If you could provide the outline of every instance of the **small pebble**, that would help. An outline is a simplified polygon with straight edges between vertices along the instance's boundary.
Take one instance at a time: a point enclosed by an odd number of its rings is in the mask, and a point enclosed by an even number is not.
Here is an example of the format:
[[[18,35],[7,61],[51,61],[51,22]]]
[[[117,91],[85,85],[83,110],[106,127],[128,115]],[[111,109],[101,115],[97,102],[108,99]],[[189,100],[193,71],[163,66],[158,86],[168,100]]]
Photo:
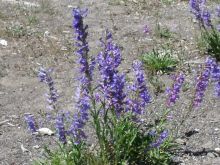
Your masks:
[[[215,158],[217,156],[215,154],[210,152],[210,153],[207,154],[207,156],[211,158]]]
[[[215,148],[214,150],[218,153],[220,154],[220,148]]]
[[[34,147],[33,145],[33,149],[39,149],[41,147],[39,145],[35,145]]]
[[[0,39],[0,45],[5,46],[9,45],[8,44],[6,40],[2,39]]]

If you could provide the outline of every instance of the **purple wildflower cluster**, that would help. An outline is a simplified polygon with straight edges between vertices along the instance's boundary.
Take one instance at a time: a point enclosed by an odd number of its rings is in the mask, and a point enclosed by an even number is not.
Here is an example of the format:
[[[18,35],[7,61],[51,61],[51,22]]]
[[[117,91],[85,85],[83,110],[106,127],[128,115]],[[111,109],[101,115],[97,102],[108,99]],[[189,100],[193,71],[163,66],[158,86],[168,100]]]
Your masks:
[[[216,16],[219,17],[220,17],[220,5],[216,7]]]
[[[145,34],[149,34],[151,31],[148,25],[145,25],[143,29],[143,31]]]
[[[212,26],[211,19],[211,15],[210,13],[205,7],[206,0],[190,0],[189,3],[190,7],[190,11],[194,14],[196,18],[199,22],[202,27],[206,27],[204,26],[210,27]]]
[[[128,103],[129,109],[138,114],[143,114],[145,108],[148,103],[150,103],[151,98],[147,88],[145,82],[144,74],[142,68],[142,63],[139,61],[134,61],[133,64],[133,70],[135,74],[135,81],[133,85],[129,87],[130,90],[134,92],[135,92],[136,96],[131,99],[128,99]]]
[[[220,64],[219,66],[215,59],[212,59],[212,66],[211,79],[216,83],[215,86],[215,90],[214,88],[215,94],[216,96],[220,98]]]
[[[167,102],[167,106],[170,106],[176,103],[176,100],[180,98],[179,97],[180,90],[183,84],[184,80],[184,75],[181,73],[177,74],[179,75],[174,76],[174,82],[172,86],[172,88],[168,88],[167,91],[169,97],[168,98]]]
[[[86,86],[89,88],[91,80],[92,80],[92,73],[95,64],[94,59],[90,60],[92,61],[90,65],[89,62],[89,55],[88,57],[89,49],[87,39],[88,34],[87,29],[88,29],[88,25],[84,25],[83,19],[86,17],[87,13],[87,8],[86,10],[82,10],[78,8],[75,9],[74,8],[72,13],[74,18],[73,23],[73,28],[75,31],[75,42],[76,40],[75,46],[79,47],[78,48],[77,52],[76,50],[76,54],[78,57],[78,61],[80,65],[80,67],[81,79],[80,77],[81,83],[85,86],[82,88],[86,88]]]
[[[86,90],[82,91],[78,91],[80,92],[80,97],[77,104],[79,110],[78,113],[74,114],[73,121],[68,132],[74,139],[76,144],[80,143],[81,141],[82,140],[86,138],[86,136],[83,130],[84,127],[89,118],[88,115],[89,115],[88,112],[90,108],[90,100],[88,96],[88,94]]]
[[[59,114],[56,119],[56,127],[58,135],[60,141],[64,144],[67,142],[66,135],[66,133],[64,123],[64,116],[61,114]]]
[[[220,31],[220,24],[216,25],[216,27],[214,27],[212,23],[213,23],[212,20],[214,18],[210,11],[208,11],[205,5],[206,5],[206,0],[189,0],[190,11],[194,14],[195,18],[199,21],[200,26],[205,29],[208,27],[212,27],[210,28],[215,29],[218,31]],[[217,6],[215,12],[215,16],[220,17],[220,6]]]
[[[155,148],[159,148],[161,145],[161,143],[162,145],[167,138],[168,138],[169,134],[168,130],[164,130],[160,135],[156,141],[152,143],[151,142],[151,147]]]
[[[29,130],[33,133],[37,131],[36,128],[34,118],[32,114],[25,114],[25,120],[28,126]]]
[[[58,97],[57,91],[54,86],[54,82],[50,75],[51,70],[47,70],[43,68],[40,68],[38,74],[38,75],[40,82],[42,82],[48,85],[49,91],[49,92],[50,93],[46,94],[48,105],[48,109],[50,110],[54,110],[57,108],[55,107]]]
[[[213,65],[215,61],[211,58],[207,58],[206,60],[205,67],[202,73],[199,74],[196,79],[196,85],[195,90],[194,101],[193,103],[194,107],[197,107],[202,103],[204,95],[209,83],[211,74],[212,73]]]
[[[118,46],[112,42],[112,34],[108,31],[106,31],[106,35],[105,40],[101,39],[101,43],[103,48],[103,51],[99,53],[97,58],[98,68],[100,72],[101,76],[101,80],[100,87],[104,94],[104,96],[108,102],[108,106],[115,109],[117,115],[119,115],[123,110],[124,100],[126,96],[124,92],[125,80],[125,76],[124,74],[120,74],[118,70],[118,67],[121,63],[121,54],[120,50]]]
[[[87,31],[88,25],[84,25],[84,24],[83,20],[87,13],[87,10],[82,10],[78,8],[74,9],[73,10],[73,18],[74,16],[73,24],[73,28],[75,31],[76,39],[75,37],[76,43],[75,45],[79,48],[76,52],[77,57],[78,55],[79,61],[78,59],[80,66],[80,79],[81,85],[79,91],[79,96],[77,104],[78,111],[74,116],[70,129],[68,132],[72,135],[75,141],[75,143],[80,143],[81,140],[85,138],[85,134],[83,130],[83,128],[88,119],[88,111],[90,108],[90,100],[88,96],[91,91],[92,72],[94,68],[95,64],[95,63],[94,59],[92,59],[90,64],[89,59],[89,54],[88,56],[89,49],[87,39],[88,33]]]

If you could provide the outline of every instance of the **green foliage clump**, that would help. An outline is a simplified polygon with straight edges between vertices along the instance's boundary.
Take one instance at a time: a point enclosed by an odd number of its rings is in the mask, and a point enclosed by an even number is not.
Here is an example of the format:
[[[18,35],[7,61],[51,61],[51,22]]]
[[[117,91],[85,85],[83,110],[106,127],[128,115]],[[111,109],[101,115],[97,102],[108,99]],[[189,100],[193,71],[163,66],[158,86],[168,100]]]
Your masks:
[[[155,48],[152,52],[148,52],[148,53],[142,55],[142,60],[146,67],[150,72],[154,74],[160,71],[163,73],[171,71],[176,67],[178,63],[177,59],[175,59],[172,55],[172,51],[165,49],[161,50],[163,51],[155,50]]]
[[[35,165],[101,165],[135,165],[139,164],[148,165],[167,165],[171,163],[171,154],[170,149],[174,147],[172,140],[169,136],[157,147],[152,146],[152,144],[158,141],[160,135],[164,130],[163,126],[165,120],[161,120],[156,130],[154,126],[145,123],[139,124],[133,122],[134,119],[132,115],[126,115],[118,120],[116,116],[112,116],[108,123],[102,123],[106,126],[102,127],[102,132],[100,135],[101,147],[97,149],[92,148],[82,143],[78,144],[77,145],[70,141],[65,145],[59,143],[59,148],[55,151],[48,149],[50,148],[45,147],[46,155],[46,160],[41,160],[35,161]],[[154,132],[153,134],[150,132]]]
[[[165,27],[161,27],[161,26],[158,22],[156,26],[155,32],[158,37],[168,39],[172,37],[172,32],[168,29],[170,28]]]
[[[206,52],[207,50],[207,53],[213,57],[218,61],[220,61],[220,34],[217,30],[213,29],[208,31],[206,30],[202,31],[200,40],[199,41],[199,45],[201,49],[201,46],[204,50],[204,47]]]

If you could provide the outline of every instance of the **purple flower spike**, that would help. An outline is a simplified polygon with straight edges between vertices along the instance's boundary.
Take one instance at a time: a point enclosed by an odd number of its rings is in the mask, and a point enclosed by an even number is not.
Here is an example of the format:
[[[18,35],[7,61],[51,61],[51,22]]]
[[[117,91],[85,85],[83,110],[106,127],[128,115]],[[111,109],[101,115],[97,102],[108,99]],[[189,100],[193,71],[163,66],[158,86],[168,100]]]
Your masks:
[[[134,87],[135,88],[139,90],[139,95],[141,99],[142,97],[143,102],[143,106],[146,106],[144,105],[150,103],[150,95],[146,86],[144,75],[142,68],[142,63],[139,61],[134,61],[133,64],[133,69],[135,73],[136,79],[136,81]]]
[[[149,34],[151,31],[149,27],[147,26],[149,25],[145,25],[144,28],[143,32],[146,34]]]
[[[207,26],[208,27],[212,27],[211,16],[211,15],[209,11],[205,9],[205,6],[206,0],[190,0],[189,2],[190,10],[195,16],[196,18],[203,27]]]
[[[39,71],[38,75],[40,82],[42,82],[46,84],[47,84],[47,85],[49,89],[49,93],[47,94],[46,95],[48,104],[49,104],[48,108],[52,110],[56,109],[55,108],[55,105],[59,96],[58,97],[57,91],[54,86],[54,84],[53,80],[50,75],[51,70],[47,70],[43,68],[40,68]]]
[[[37,132],[35,125],[35,123],[33,115],[29,114],[25,114],[25,119],[29,129],[32,133]]]
[[[179,75],[175,76],[174,81],[172,88],[167,89],[168,95],[169,96],[167,101],[167,105],[170,106],[176,103],[176,100],[180,98],[179,97],[180,90],[183,84],[184,80],[184,76],[181,72]]]
[[[118,66],[120,65],[121,61],[121,54],[120,50],[118,46],[112,42],[112,34],[108,31],[106,31],[106,35],[104,39],[105,40],[101,39],[101,44],[103,48],[103,52],[100,52],[97,58],[98,66],[101,76],[101,80],[100,87],[104,94],[104,96],[107,102],[109,107],[114,108],[115,111],[118,116],[123,110],[124,100],[126,96],[124,93],[125,76],[122,74],[121,76],[118,72]]]
[[[135,76],[135,80],[132,86],[129,87],[132,92],[136,93],[134,98],[130,99],[128,99],[129,108],[134,112],[138,114],[142,114],[143,113],[146,106],[146,105],[150,103],[151,98],[146,85],[144,75],[142,68],[142,64],[139,60],[133,62],[133,69]]]
[[[205,10],[204,10],[202,14],[202,18],[204,23],[207,27],[211,27],[212,25],[211,19],[211,15],[209,11]]]
[[[220,64],[219,66],[215,59],[211,58],[212,61],[211,66],[211,76],[212,80],[217,84],[215,84],[214,93],[219,99],[220,97]]]
[[[215,94],[219,99],[220,97],[220,81],[216,83],[215,88]]]
[[[220,17],[220,6],[217,6],[216,11],[216,13],[217,17]]]
[[[83,20],[86,16],[87,12],[87,8],[86,10],[82,10],[78,8],[74,9],[73,10],[73,18],[74,16],[73,24],[73,28],[75,32],[75,44],[78,49],[76,52],[76,54],[78,57],[78,61],[80,65],[80,71],[81,75],[80,79],[84,87],[82,88],[90,88],[90,83],[92,79],[92,73],[94,69],[95,64],[95,60],[93,58],[91,61],[91,65],[89,62],[89,58],[88,54],[89,50],[87,39],[88,34],[87,29],[88,29],[88,25],[84,25],[84,21]]]
[[[195,16],[197,20],[201,21],[202,19],[201,11],[202,13],[201,4],[202,4],[200,0],[190,0],[189,2],[190,10]]]
[[[63,115],[58,115],[58,117],[56,119],[56,127],[59,139],[63,144],[66,144],[67,140],[66,138],[66,134],[65,130],[64,123]]]
[[[113,81],[111,85],[111,87],[110,85],[107,93],[107,97],[110,101],[110,106],[114,107],[116,114],[119,115],[123,112],[124,108],[123,109],[124,100],[126,96],[123,90],[124,89],[125,81],[125,76],[123,75],[115,74],[113,77]]]
[[[194,97],[194,107],[197,107],[202,103],[204,95],[209,83],[209,81],[213,67],[213,64],[216,62],[211,58],[207,58],[204,70],[203,71],[196,79],[196,87],[195,87],[196,89]]]
[[[220,24],[216,25],[216,29],[219,33],[220,31]]]
[[[156,142],[152,143],[151,146],[151,147],[155,148],[159,148],[164,142],[167,138],[168,138],[169,134],[168,130],[164,130],[160,135],[158,139],[157,138]]]
[[[79,112],[74,115],[72,123],[70,128],[68,132],[74,138],[75,142],[75,144],[79,144],[80,142],[86,138],[85,134],[83,130],[84,127],[89,118],[88,110],[90,109],[90,104],[89,102],[90,100],[88,96],[87,90],[83,90],[85,91],[79,91],[80,93],[80,97],[78,103],[77,102],[78,107],[78,111]]]
[[[214,81],[220,81],[220,65],[217,64],[216,60],[212,58],[213,61],[211,65],[212,65],[211,70],[212,68],[211,77]]]

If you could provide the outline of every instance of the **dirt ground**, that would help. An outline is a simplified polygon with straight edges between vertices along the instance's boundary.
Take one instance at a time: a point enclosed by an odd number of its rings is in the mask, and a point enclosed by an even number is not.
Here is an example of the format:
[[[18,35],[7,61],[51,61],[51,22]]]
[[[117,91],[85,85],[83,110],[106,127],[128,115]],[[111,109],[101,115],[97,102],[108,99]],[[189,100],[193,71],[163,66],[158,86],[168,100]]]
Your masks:
[[[92,0],[88,1],[84,0],[28,0],[24,1],[8,0],[0,0],[0,39],[8,41],[6,46],[0,44],[0,165],[29,165],[37,157],[42,155],[44,144],[50,145],[55,143],[55,137],[41,137],[33,136],[27,131],[24,116],[25,113],[32,113],[37,115],[46,108],[44,93],[46,89],[45,86],[39,83],[37,77],[37,70],[42,66],[53,68],[53,77],[60,96],[60,106],[62,110],[69,110],[74,111],[74,101],[75,91],[77,84],[75,80],[77,73],[77,67],[74,61],[74,54],[72,28],[71,29],[72,19],[71,12],[74,7],[80,6],[89,9],[88,16],[85,20],[89,27],[89,42],[91,50],[91,54],[95,55],[99,52],[98,41],[106,28],[111,30],[115,40],[120,46],[122,50],[123,62],[121,69],[129,72],[132,61],[139,58],[144,53],[163,43],[171,44],[181,58],[182,62],[181,68],[187,75],[186,79],[190,84],[195,80],[189,73],[199,67],[196,67],[204,62],[204,57],[199,56],[199,52],[196,48],[195,40],[197,32],[196,27],[188,8],[188,1],[177,1],[171,4],[166,3],[162,3],[157,0],[138,1],[134,0],[127,1],[119,0]],[[206,94],[206,99],[201,108],[192,114],[181,133],[183,135],[181,141],[185,141],[181,148],[189,152],[181,153],[175,157],[175,161],[183,165],[220,165],[220,153],[215,152],[215,148],[220,148],[220,102],[212,96],[212,85]],[[158,38],[154,31],[157,24],[168,28],[173,37],[169,38]],[[176,108],[181,111],[192,93],[188,90]],[[157,109],[156,101],[166,96],[162,94],[154,98],[155,102],[150,108]],[[151,30],[150,34],[144,34],[143,29],[145,25],[149,26]],[[188,137],[184,136],[185,133],[196,129],[196,133]],[[163,78],[168,79],[169,75]]]

